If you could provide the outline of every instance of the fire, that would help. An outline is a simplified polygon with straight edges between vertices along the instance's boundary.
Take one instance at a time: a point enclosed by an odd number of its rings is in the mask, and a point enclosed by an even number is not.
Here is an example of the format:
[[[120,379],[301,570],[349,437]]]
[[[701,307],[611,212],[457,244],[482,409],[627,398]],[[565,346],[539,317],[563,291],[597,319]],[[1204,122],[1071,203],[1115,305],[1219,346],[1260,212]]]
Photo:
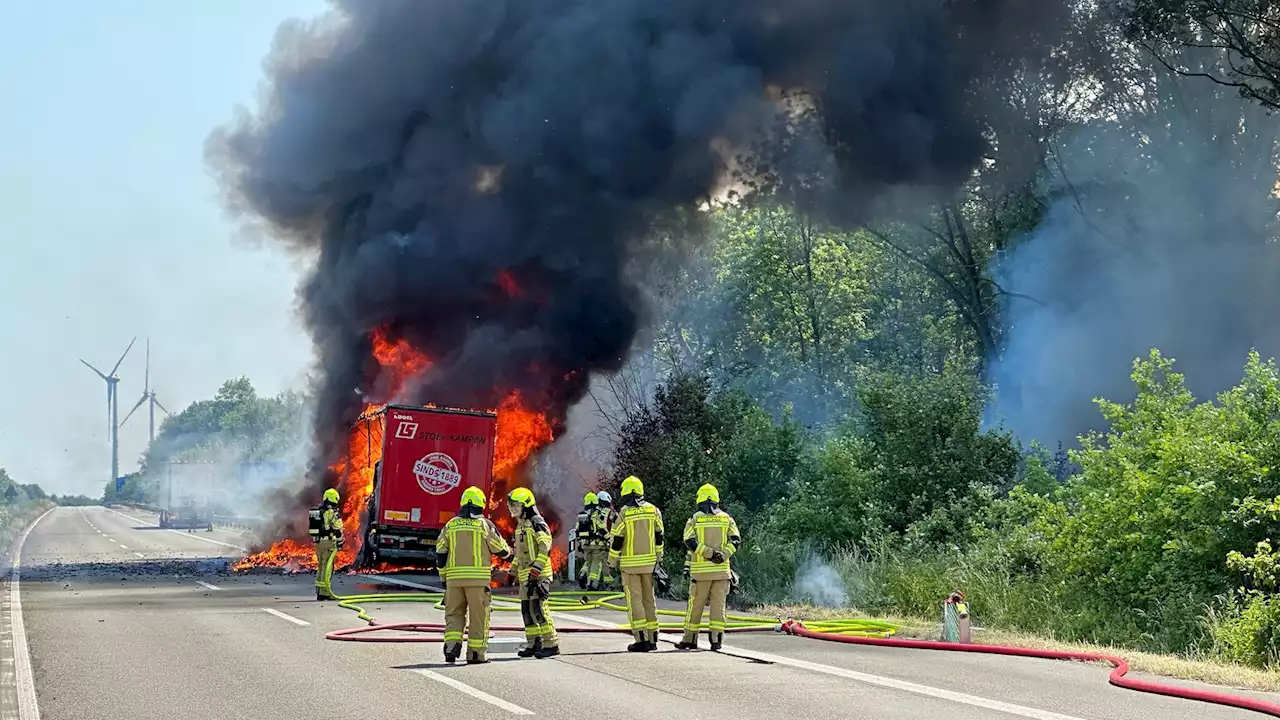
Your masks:
[[[345,568],[354,564],[364,539],[365,504],[372,492],[375,464],[381,459],[384,423],[375,416],[386,406],[368,403],[350,433],[346,454],[329,467],[339,480],[339,491],[343,499],[341,513],[346,542],[335,560],[335,568]],[[526,408],[519,393],[513,392],[501,401],[497,410],[497,435],[494,452],[494,484],[491,491],[490,508],[495,521],[506,536],[511,537],[515,527],[502,500],[511,488],[528,485],[520,470],[531,454],[553,441],[552,429],[545,416]],[[372,354],[382,368],[388,396],[393,398],[406,381],[429,369],[431,360],[402,339],[392,342],[380,327],[372,333]],[[312,544],[282,538],[268,549],[245,558],[235,565],[236,571],[253,567],[284,567],[314,571],[315,559]],[[564,565],[564,553],[557,548],[552,555],[553,570]]]

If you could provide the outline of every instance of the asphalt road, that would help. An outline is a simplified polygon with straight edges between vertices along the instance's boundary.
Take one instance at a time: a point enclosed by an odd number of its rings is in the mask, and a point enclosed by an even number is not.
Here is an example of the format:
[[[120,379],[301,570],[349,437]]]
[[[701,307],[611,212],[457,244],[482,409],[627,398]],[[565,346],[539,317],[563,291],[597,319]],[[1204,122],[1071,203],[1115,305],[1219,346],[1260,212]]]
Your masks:
[[[821,717],[878,720],[1011,720],[1151,720],[1155,719],[1242,720],[1262,715],[1121,690],[1106,685],[1106,668],[1072,663],[849,646],[771,634],[732,635],[723,653],[676,651],[668,644],[650,655],[625,653],[625,635],[565,634],[562,657],[542,661],[516,659],[517,640],[502,632],[489,651],[494,662],[484,666],[444,665],[439,644],[381,644],[326,641],[325,632],[360,624],[351,611],[315,601],[311,576],[231,575],[223,568],[244,541],[236,533],[168,531],[154,528],[155,517],[100,508],[57,508],[39,522],[23,544],[18,599],[39,714],[44,720],[269,718],[275,720],[330,718],[504,718],[522,714],[556,718],[772,720]],[[0,592],[0,669],[15,676],[19,693],[24,668],[9,587]],[[400,591],[434,582],[430,577],[345,576],[335,586],[339,594]],[[369,609],[379,621],[441,621],[429,605],[374,605]],[[559,614],[559,627],[612,625],[621,618],[607,611]],[[13,706],[17,692],[0,692],[0,718],[18,717]],[[518,613],[495,612],[494,625],[518,624]]]

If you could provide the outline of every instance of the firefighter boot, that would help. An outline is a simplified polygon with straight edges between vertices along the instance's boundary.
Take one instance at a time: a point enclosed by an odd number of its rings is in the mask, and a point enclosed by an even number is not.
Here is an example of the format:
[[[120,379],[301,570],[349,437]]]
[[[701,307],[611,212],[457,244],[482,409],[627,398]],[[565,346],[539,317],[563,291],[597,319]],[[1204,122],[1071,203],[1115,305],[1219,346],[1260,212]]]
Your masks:
[[[646,634],[642,631],[637,631],[634,633],[635,641],[626,647],[628,652],[648,652],[648,643]]]
[[[517,655],[522,658],[535,657],[538,652],[542,651],[542,638],[535,638],[532,644],[518,651]]]
[[[648,630],[645,652],[655,651],[657,650],[658,630]]]
[[[558,646],[547,647],[543,647],[534,652],[534,657],[537,659],[544,659],[560,655],[560,650]]]
[[[459,657],[461,653],[461,645],[454,643],[445,644],[444,653],[444,658],[446,663],[453,664]]]
[[[475,664],[485,664],[490,662],[486,656],[482,651],[474,650],[468,650],[466,663],[470,665]]]
[[[710,651],[719,651],[722,646],[723,634],[718,632],[710,634]]]
[[[694,650],[698,649],[697,634],[691,634],[686,630],[681,642],[677,643],[675,647],[681,650]]]

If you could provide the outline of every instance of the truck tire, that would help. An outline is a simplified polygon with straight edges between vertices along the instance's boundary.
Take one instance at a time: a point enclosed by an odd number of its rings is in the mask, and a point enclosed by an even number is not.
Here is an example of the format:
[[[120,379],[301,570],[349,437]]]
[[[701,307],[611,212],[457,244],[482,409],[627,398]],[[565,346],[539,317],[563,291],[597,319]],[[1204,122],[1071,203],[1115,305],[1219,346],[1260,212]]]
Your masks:
[[[365,569],[372,568],[376,562],[376,552],[371,541],[371,535],[367,535],[361,549],[359,561],[359,565],[361,569]]]

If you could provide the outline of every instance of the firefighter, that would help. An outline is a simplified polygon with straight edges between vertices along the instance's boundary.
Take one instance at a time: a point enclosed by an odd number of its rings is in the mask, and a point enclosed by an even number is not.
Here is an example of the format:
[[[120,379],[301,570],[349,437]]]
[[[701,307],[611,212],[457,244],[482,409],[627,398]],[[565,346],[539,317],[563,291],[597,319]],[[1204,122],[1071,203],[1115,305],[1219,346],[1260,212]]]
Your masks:
[[[609,535],[614,519],[614,513],[611,506],[611,497],[607,491],[602,491],[597,494],[596,507],[591,516],[592,533],[591,542],[586,553],[586,562],[589,569],[587,585],[589,590],[597,590],[606,585],[612,585],[613,579],[607,563],[609,543]]]
[[[436,546],[436,561],[441,580],[445,587],[444,603],[445,609],[444,657],[447,663],[454,663],[461,654],[464,624],[467,628],[467,664],[481,664],[489,662],[486,655],[488,641],[491,598],[489,585],[491,577],[491,554],[505,561],[512,557],[512,551],[491,520],[485,517],[486,497],[479,487],[469,487],[462,494],[459,513],[448,521],[440,533]]]
[[[588,492],[584,497],[584,508],[578,513],[574,537],[575,543],[575,555],[577,566],[577,580],[580,588],[586,589],[588,585],[588,553],[593,544],[593,536],[592,517],[595,511],[597,502],[597,495],[593,492]]]
[[[660,510],[643,499],[643,483],[636,476],[630,476],[622,482],[620,507],[610,535],[609,565],[620,569],[631,627],[635,641],[626,648],[631,652],[647,652],[656,650],[658,626],[654,588],[654,573],[662,559],[664,530]]]
[[[687,522],[683,535],[684,545],[691,554],[689,603],[684,624],[684,636],[677,649],[696,649],[704,606],[710,604],[709,638],[711,650],[715,651],[721,648],[726,622],[726,601],[732,578],[729,561],[741,542],[739,530],[732,516],[719,508],[719,494],[717,488],[705,483],[697,492],[697,511]]]
[[[309,511],[309,533],[314,542],[317,564],[315,584],[317,601],[338,599],[332,594],[331,581],[333,567],[337,552],[344,544],[342,523],[339,508],[340,495],[336,489],[330,488],[325,490],[321,504]]]
[[[552,545],[552,535],[548,525],[537,509],[534,494],[528,488],[515,488],[507,497],[508,509],[517,522],[515,533],[515,554],[513,563],[519,584],[521,607],[528,645],[517,653],[522,658],[533,657],[541,659],[559,655],[558,636],[551,620],[544,611],[544,601],[550,596],[549,555]]]

